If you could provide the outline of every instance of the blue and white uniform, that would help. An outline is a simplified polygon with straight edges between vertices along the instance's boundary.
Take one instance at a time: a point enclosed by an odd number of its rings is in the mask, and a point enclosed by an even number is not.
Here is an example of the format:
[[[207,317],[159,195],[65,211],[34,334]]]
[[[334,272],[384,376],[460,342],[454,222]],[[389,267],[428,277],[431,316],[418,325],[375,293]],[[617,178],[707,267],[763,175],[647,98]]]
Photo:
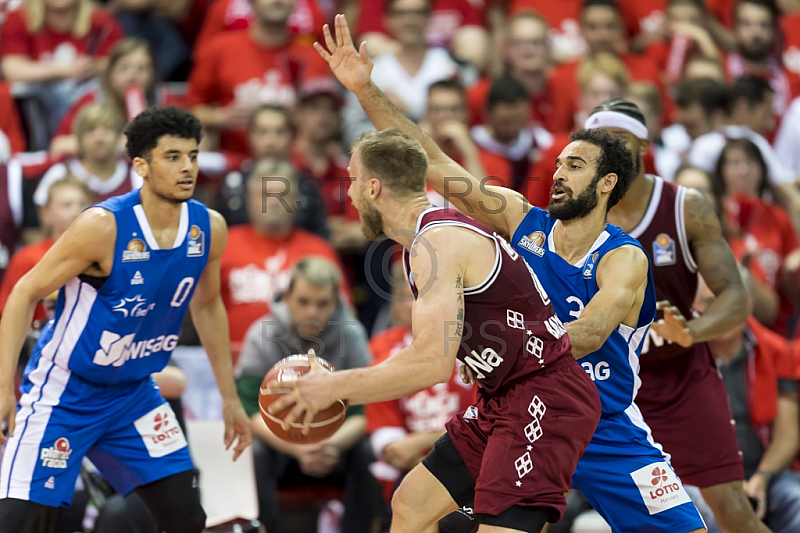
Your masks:
[[[669,456],[652,438],[650,431],[634,401],[641,382],[638,376],[639,358],[644,340],[656,313],[656,296],[650,268],[645,296],[636,328],[621,323],[611,334],[600,349],[580,359],[581,365],[596,384],[601,398],[602,415],[595,433],[578,465],[572,481],[573,487],[581,490],[593,506],[609,522],[614,532],[631,533],[644,531],[680,533],[704,527],[702,519],[669,462]],[[533,207],[516,230],[511,241],[537,274],[560,320],[565,323],[578,319],[584,308],[599,290],[596,278],[597,265],[604,255],[622,246],[629,245],[641,248],[640,243],[615,226],[609,224],[593,244],[587,254],[575,264],[570,264],[555,252],[553,229],[559,222],[550,218],[546,211]]]
[[[111,275],[101,279],[83,275],[73,279],[60,289],[54,319],[43,329],[25,372],[16,419],[15,434],[7,443],[0,470],[0,497],[28,500],[51,506],[69,506],[83,457],[87,455],[119,493],[127,494],[138,486],[193,468],[186,440],[169,405],[163,399],[150,374],[164,369],[174,348],[196,284],[207,263],[211,236],[208,209],[193,199],[181,205],[180,224],[172,248],[161,249],[153,235],[140,202],[139,189],[97,205],[114,214],[117,226]]]

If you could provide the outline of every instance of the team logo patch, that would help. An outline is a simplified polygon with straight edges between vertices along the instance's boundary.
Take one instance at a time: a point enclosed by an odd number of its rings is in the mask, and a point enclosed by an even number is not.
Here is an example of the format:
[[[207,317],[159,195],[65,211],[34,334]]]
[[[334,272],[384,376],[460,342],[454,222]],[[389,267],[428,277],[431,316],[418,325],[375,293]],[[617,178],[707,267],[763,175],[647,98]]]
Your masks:
[[[130,284],[133,285],[143,285],[144,283],[144,278],[141,273],[141,272],[137,270],[132,278],[131,277]]]
[[[150,253],[147,249],[145,242],[140,239],[136,238],[130,240],[126,248],[122,253],[122,262],[139,261],[144,261],[149,260]]]
[[[653,249],[653,261],[656,266],[668,266],[676,263],[676,250],[674,241],[667,233],[660,233],[652,243]]]
[[[55,477],[51,475],[45,483],[45,488],[50,489],[55,489]]]
[[[115,312],[119,312],[126,318],[141,318],[146,316],[156,306],[155,302],[148,304],[145,298],[143,298],[141,294],[139,294],[132,298],[122,298],[119,303],[111,308]]]
[[[204,251],[204,232],[196,225],[192,225],[188,234],[187,253],[187,257],[198,257],[203,255]]]
[[[545,241],[545,236],[543,232],[537,231],[521,238],[518,245],[541,257],[544,255],[544,250],[543,245]]]
[[[599,256],[599,252],[594,252],[586,264],[583,273],[583,277],[586,279],[591,279],[593,270],[597,262]]]
[[[134,425],[151,457],[162,457],[187,446],[187,442],[178,424],[173,411],[168,404],[163,404],[135,421]]]
[[[63,437],[57,439],[51,447],[41,449],[40,456],[43,467],[62,469],[67,468],[67,462],[72,452],[68,439]]]
[[[654,515],[692,501],[678,478],[668,463],[664,462],[656,462],[634,471],[630,474],[641,495],[650,515]]]
[[[477,407],[473,405],[467,408],[462,417],[466,420],[477,420],[478,416],[478,411]]]

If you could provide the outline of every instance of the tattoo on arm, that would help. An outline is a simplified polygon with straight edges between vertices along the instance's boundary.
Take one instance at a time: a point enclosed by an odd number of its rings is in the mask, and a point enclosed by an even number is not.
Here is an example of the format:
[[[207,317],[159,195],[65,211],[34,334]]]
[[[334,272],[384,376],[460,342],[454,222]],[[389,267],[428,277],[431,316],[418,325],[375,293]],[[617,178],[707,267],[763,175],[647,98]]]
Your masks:
[[[689,192],[685,199],[685,219],[687,235],[692,253],[696,260],[699,272],[714,293],[718,294],[732,283],[736,283],[740,279],[737,265],[731,250],[722,233],[719,218],[708,201],[701,197],[699,193]]]
[[[464,310],[463,297],[463,289],[462,276],[459,274],[456,279],[455,286],[457,290],[457,299],[458,305],[456,317],[456,335],[462,335],[463,329]]]

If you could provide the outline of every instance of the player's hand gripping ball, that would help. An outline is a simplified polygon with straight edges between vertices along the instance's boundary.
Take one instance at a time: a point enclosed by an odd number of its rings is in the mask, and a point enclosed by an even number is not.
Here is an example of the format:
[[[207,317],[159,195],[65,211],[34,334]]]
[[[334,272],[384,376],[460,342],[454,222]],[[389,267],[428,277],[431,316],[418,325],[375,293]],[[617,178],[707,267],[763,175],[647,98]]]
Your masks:
[[[290,412],[290,407],[274,414],[268,411],[270,405],[279,398],[284,395],[292,392],[290,388],[281,385],[295,380],[309,371],[311,367],[308,356],[303,354],[289,356],[276,363],[267,374],[262,382],[259,394],[259,402],[260,412],[264,421],[272,433],[283,440],[297,444],[307,444],[319,442],[327,438],[337,431],[344,421],[348,405],[345,400],[338,400],[315,415],[307,435],[302,434],[303,425],[302,420],[294,422],[288,431],[283,429],[283,419]],[[324,359],[317,357],[317,361],[323,369],[334,373],[335,368]]]

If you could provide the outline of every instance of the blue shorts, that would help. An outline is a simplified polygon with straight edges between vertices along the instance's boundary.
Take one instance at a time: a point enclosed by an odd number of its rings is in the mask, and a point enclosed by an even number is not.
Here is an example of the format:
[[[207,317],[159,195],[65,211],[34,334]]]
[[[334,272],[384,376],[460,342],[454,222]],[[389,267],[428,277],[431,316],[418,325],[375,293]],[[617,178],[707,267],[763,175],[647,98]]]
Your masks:
[[[593,438],[579,462],[572,479],[572,486],[582,492],[595,509],[610,525],[614,533],[682,533],[706,527],[702,517],[669,462],[669,458],[651,438],[649,429],[641,418],[638,409],[635,405],[622,413],[603,415]]]
[[[35,362],[35,367],[26,377],[16,416],[14,437],[9,439],[3,454],[0,470],[0,498],[17,498],[55,507],[69,506],[84,455],[88,457],[117,491],[126,496],[138,486],[193,468],[186,440],[171,409],[151,379],[105,386],[88,382],[42,357]]]

